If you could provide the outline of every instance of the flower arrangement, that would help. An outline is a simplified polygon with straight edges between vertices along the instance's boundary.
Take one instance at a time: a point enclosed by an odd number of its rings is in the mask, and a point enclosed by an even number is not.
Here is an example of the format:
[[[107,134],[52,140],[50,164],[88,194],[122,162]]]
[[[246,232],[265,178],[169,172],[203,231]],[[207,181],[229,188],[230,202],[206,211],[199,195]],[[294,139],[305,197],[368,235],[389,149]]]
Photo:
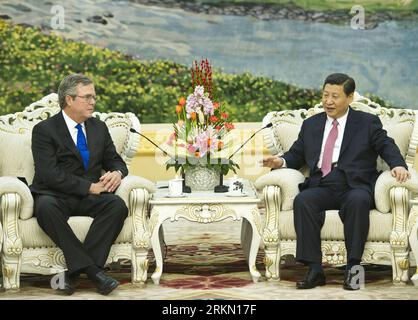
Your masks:
[[[232,141],[228,133],[235,128],[230,119],[224,105],[220,100],[212,80],[212,68],[208,60],[206,59],[200,62],[194,61],[191,73],[193,92],[186,97],[181,97],[178,102],[175,111],[178,117],[178,121],[174,125],[174,130],[170,135],[168,139],[167,144],[170,153],[176,161],[169,161],[166,168],[175,167],[176,172],[181,168],[183,173],[188,167],[199,165],[211,168],[217,168],[225,176],[229,170],[236,171],[239,166],[228,158],[232,145]]]

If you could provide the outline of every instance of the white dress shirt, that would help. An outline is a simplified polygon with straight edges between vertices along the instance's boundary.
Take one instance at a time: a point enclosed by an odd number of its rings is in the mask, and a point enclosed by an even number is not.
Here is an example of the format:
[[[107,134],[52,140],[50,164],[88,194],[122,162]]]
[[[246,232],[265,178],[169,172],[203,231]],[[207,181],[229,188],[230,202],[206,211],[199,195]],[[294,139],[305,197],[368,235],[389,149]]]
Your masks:
[[[65,112],[65,110],[63,110],[62,113],[66,124],[70,133],[71,137],[74,142],[74,143],[77,147],[77,138],[78,130],[76,127],[78,123],[76,122],[68,116]],[[86,142],[87,142],[87,138],[85,126],[84,122],[81,124],[83,132],[86,138]]]
[[[338,123],[337,129],[338,131],[338,135],[334,146],[332,159],[332,163],[338,162],[339,157],[343,139],[345,128],[347,120],[349,109],[347,111],[344,115],[337,119]],[[322,143],[320,155],[319,160],[317,164],[318,168],[321,168],[325,144],[329,134],[332,128],[332,122],[335,120],[327,115],[327,119],[325,125]],[[287,167],[286,162],[282,157],[283,163],[282,167],[285,168]]]
[[[63,109],[62,113],[66,124],[70,133],[71,137],[74,142],[74,143],[77,147],[77,138],[78,130],[76,127],[78,123],[76,122],[67,115]],[[84,122],[80,124],[81,126],[87,142],[87,136],[86,131],[85,124]],[[115,170],[120,173],[122,179],[124,176],[121,170]]]

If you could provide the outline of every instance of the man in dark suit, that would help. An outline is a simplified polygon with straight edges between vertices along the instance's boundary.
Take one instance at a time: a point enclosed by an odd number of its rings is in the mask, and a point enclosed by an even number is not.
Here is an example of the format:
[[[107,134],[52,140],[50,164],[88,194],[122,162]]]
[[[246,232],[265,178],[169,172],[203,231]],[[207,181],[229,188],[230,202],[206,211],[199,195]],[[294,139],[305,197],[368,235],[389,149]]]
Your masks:
[[[388,137],[379,118],[371,114],[354,110],[348,106],[352,102],[355,89],[355,81],[347,75],[336,73],[327,77],[323,86],[322,104],[325,112],[312,116],[304,121],[297,139],[289,150],[281,157],[267,157],[262,164],[273,169],[284,167],[299,169],[306,164],[310,170],[310,176],[299,186],[300,192],[294,200],[294,222],[297,238],[296,260],[309,266],[309,270],[304,280],[297,282],[297,288],[306,289],[325,284],[325,276],[321,265],[322,259],[320,233],[325,217],[325,210],[338,209],[340,217],[344,225],[344,234],[347,253],[347,264],[343,288],[347,290],[356,290],[360,287],[352,281],[359,268],[369,230],[369,210],[374,207],[374,186],[379,174],[376,168],[376,160],[379,155],[389,164],[392,175],[399,181],[404,182],[411,177],[405,162],[392,138]]]
[[[63,252],[68,270],[65,275],[64,293],[71,295],[74,291],[74,279],[82,273],[86,273],[89,279],[93,281],[101,294],[107,295],[118,286],[118,282],[104,273],[103,268],[111,247],[121,230],[128,213],[128,209],[122,199],[113,193],[120,184],[122,178],[128,174],[126,164],[117,153],[106,124],[92,116],[97,98],[92,80],[82,75],[74,74],[64,78],[60,84],[58,94],[61,112],[39,123],[32,130],[32,151],[35,164],[35,174],[33,183],[30,187],[35,199],[34,212],[40,226],[45,232]],[[93,221],[83,243],[79,241],[67,222],[70,217],[77,215],[94,217]]]

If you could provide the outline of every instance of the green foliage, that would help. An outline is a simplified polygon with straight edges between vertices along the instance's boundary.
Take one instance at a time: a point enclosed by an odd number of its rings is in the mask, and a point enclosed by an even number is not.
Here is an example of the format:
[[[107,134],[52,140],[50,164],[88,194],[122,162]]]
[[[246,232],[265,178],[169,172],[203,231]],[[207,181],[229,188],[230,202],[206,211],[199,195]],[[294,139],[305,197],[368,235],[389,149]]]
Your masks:
[[[95,84],[96,92],[100,99],[96,106],[97,111],[134,112],[142,123],[170,123],[177,120],[175,109],[179,97],[191,93],[190,68],[170,61],[146,61],[138,60],[119,52],[93,46],[83,42],[70,41],[53,34],[46,34],[39,29],[14,26],[0,19],[0,114],[7,114],[23,110],[26,106],[52,92],[56,92],[61,79],[71,73],[83,73],[92,78]],[[260,121],[267,112],[274,110],[309,108],[320,100],[320,90],[304,89],[266,78],[255,77],[247,73],[236,75],[223,73],[215,70],[213,77],[221,101],[225,104],[231,119],[236,122],[247,122]]]

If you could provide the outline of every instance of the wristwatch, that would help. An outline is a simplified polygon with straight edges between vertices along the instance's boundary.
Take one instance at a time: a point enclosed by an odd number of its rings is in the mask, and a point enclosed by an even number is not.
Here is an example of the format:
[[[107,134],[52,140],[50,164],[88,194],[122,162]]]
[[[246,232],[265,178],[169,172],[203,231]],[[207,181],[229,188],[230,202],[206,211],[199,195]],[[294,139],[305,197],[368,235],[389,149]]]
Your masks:
[[[121,170],[116,170],[116,172],[120,173],[121,177],[122,180],[124,178],[124,176]]]

